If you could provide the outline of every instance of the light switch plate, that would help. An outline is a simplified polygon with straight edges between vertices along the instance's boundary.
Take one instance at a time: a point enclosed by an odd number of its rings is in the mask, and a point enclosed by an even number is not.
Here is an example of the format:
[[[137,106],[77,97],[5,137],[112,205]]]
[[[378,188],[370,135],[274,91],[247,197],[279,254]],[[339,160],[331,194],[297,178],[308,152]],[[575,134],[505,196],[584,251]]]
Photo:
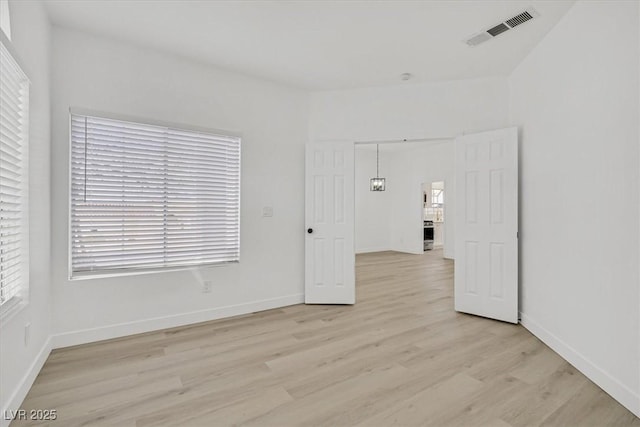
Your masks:
[[[273,207],[269,206],[265,206],[264,208],[263,206],[262,215],[264,217],[272,217],[273,215]]]
[[[204,280],[206,281],[203,281],[203,285],[202,292],[205,293],[211,293],[212,291],[212,282],[208,280]]]

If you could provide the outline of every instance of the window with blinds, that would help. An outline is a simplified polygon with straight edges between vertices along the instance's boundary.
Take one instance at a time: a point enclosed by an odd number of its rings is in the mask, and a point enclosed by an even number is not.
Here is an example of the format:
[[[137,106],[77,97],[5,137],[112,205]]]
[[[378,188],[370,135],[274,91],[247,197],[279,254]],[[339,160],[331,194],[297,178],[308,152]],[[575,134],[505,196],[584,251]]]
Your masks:
[[[146,124],[81,114],[71,113],[71,189],[70,224],[71,278],[234,262],[239,261],[240,168],[240,137],[207,132]]]
[[[8,307],[10,302],[25,297],[28,280],[28,248],[27,244],[28,216],[26,199],[27,193],[28,115],[29,81],[9,51],[3,39],[0,43],[0,306]]]

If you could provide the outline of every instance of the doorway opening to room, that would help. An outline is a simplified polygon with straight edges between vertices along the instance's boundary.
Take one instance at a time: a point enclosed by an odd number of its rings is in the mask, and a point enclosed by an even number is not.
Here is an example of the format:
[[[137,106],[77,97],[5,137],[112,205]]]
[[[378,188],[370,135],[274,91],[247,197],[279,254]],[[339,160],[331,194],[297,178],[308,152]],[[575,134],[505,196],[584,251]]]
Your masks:
[[[446,236],[445,229],[445,181],[435,181],[433,182],[422,183],[421,195],[423,202],[422,210],[423,216],[423,247],[424,251],[443,249]]]
[[[518,135],[516,127],[460,135],[455,138],[431,138],[409,141],[362,142],[343,140],[311,142],[307,144],[305,170],[305,215],[307,223],[305,245],[305,303],[310,304],[356,304],[356,256],[371,254],[367,261],[374,269],[367,273],[378,288],[373,294],[390,298],[389,287],[394,284],[425,283],[424,277],[420,277],[420,266],[411,266],[407,258],[420,259],[435,251],[424,251],[424,202],[422,184],[444,181],[447,201],[442,213],[445,229],[440,263],[452,256],[455,245],[455,271],[447,272],[438,267],[434,268],[434,280],[454,280],[455,310],[514,323],[518,321],[517,243]],[[389,253],[404,256],[384,262],[377,255]],[[419,273],[414,280],[406,280],[410,272]],[[359,144],[375,145],[375,151]],[[382,283],[381,278],[390,279],[390,283]],[[437,277],[442,273],[448,274],[448,278]],[[455,181],[457,186],[446,185]],[[398,292],[412,291],[406,288]]]
[[[453,294],[453,261],[445,258],[445,241],[449,235],[444,231],[446,216],[450,213],[445,205],[450,195],[444,191],[446,183],[454,181],[454,140],[440,140],[405,143],[356,144],[354,157],[355,257],[357,298],[367,299],[372,296],[410,293],[423,294],[428,301],[437,295],[450,302]]]
[[[453,231],[448,229],[453,221],[453,187],[444,188],[448,183],[453,182],[455,171],[454,141],[444,139],[433,141],[402,143],[356,144],[354,159],[354,236],[355,255],[378,252],[397,252],[422,256],[428,249],[438,253],[442,257],[453,259]]]

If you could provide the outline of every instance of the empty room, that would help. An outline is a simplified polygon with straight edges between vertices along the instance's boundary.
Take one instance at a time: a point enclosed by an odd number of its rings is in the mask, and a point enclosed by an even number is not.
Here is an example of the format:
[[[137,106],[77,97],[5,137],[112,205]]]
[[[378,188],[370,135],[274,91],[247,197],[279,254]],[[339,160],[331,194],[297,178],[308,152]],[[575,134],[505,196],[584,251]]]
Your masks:
[[[380,426],[640,426],[640,1],[450,0],[0,0],[0,426]]]

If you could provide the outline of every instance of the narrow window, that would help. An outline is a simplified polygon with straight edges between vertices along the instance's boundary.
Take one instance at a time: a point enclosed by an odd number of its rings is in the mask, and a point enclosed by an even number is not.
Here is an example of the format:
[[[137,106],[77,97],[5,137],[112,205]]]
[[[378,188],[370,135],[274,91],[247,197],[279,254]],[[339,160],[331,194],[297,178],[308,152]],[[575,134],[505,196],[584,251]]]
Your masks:
[[[9,50],[4,34],[0,39],[0,189],[0,306],[3,314],[18,302],[26,300],[28,284],[28,210],[27,206],[28,182],[28,161],[29,81]]]

